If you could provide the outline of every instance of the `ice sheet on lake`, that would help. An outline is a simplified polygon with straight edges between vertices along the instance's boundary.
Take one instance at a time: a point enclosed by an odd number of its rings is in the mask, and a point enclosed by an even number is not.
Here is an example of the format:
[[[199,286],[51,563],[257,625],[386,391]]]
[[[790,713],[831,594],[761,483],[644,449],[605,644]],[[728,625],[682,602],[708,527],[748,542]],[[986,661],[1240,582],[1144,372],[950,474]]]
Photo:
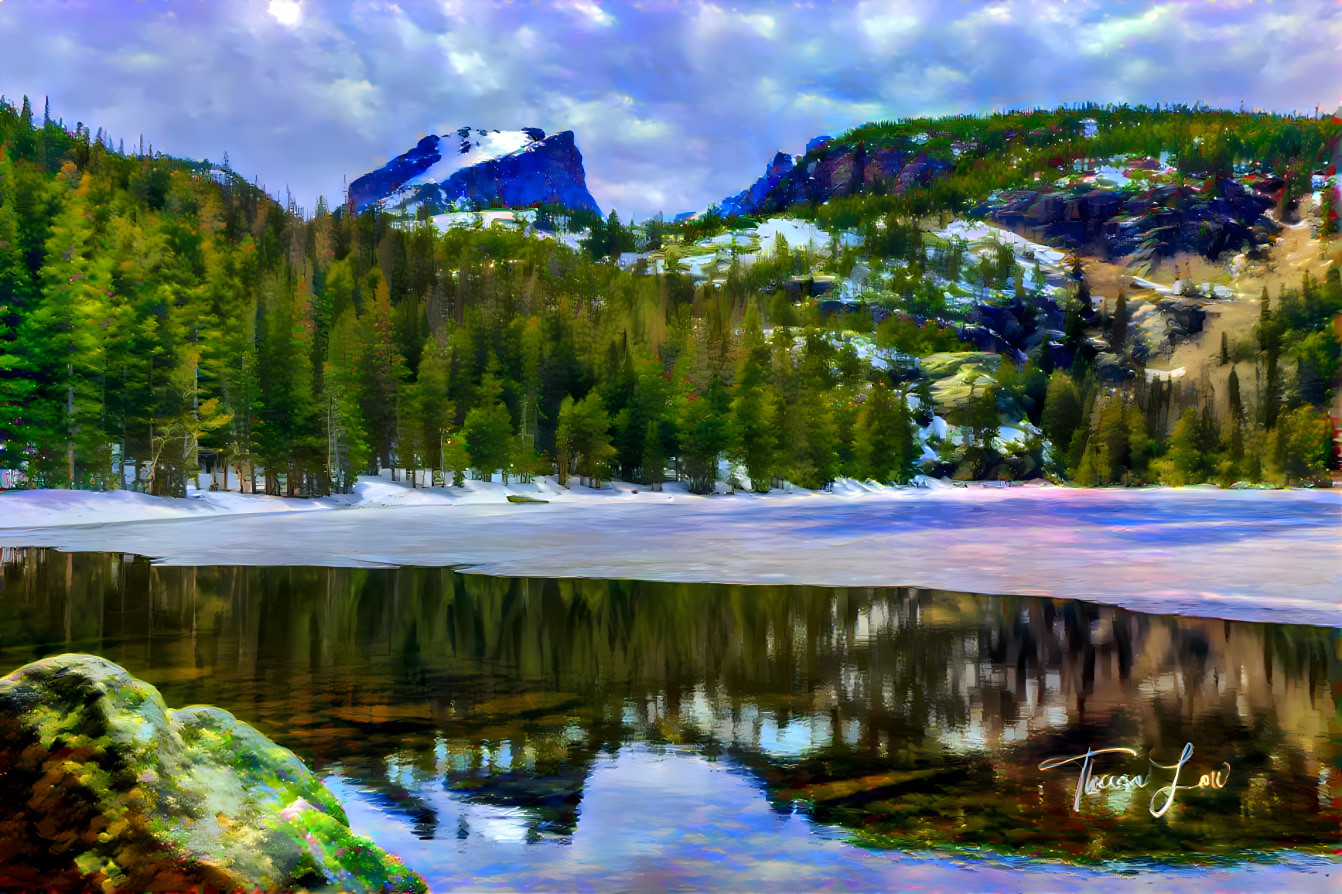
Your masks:
[[[139,553],[176,565],[457,565],[488,574],[840,586],[905,586],[1088,599],[1140,610],[1260,621],[1342,626],[1342,494],[1329,491],[1230,491],[1209,489],[915,488],[842,488],[839,492],[693,497],[674,484],[657,493],[628,485],[599,491],[559,488],[548,480],[506,489],[527,491],[550,504],[507,504],[502,485],[415,490],[373,479],[357,495],[313,501],[207,494],[230,505],[214,512],[192,500],[165,501],[131,495],[40,492],[0,495],[0,545]],[[237,504],[289,510],[243,513]],[[76,503],[77,513],[49,504]]]

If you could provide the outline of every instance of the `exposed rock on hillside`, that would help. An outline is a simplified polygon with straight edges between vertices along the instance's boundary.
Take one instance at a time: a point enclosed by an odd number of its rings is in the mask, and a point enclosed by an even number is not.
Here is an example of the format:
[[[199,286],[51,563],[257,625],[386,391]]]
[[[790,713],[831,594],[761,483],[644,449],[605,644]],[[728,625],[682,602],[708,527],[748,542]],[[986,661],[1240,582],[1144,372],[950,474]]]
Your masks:
[[[1130,264],[1154,263],[1179,251],[1195,251],[1213,259],[1223,251],[1258,247],[1278,225],[1263,215],[1273,200],[1230,179],[1220,179],[1197,185],[1162,185],[1140,190],[1104,188],[1086,182],[1055,192],[1041,193],[1034,190],[1017,190],[1004,193],[974,210],[977,215],[993,219],[1036,238],[1056,240],[1073,247],[1089,246],[1102,249],[1109,257],[1126,259]]]
[[[764,214],[780,212],[797,203],[821,203],[834,196],[844,196],[879,187],[897,192],[928,183],[936,176],[950,169],[950,164],[927,155],[898,149],[884,148],[869,150],[863,141],[852,144],[837,142],[828,137],[818,137],[807,145],[807,154],[795,160],[783,153],[778,153],[767,167],[765,176],[743,192],[721,202],[723,214]]]

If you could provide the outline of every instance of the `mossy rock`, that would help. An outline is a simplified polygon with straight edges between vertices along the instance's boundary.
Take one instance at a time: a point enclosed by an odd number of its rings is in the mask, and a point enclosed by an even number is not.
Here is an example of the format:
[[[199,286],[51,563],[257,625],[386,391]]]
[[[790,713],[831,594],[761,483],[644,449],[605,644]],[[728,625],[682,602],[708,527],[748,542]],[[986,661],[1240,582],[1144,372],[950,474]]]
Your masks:
[[[932,378],[943,378],[954,374],[967,364],[990,375],[994,375],[1001,362],[1001,355],[987,352],[957,352],[951,353],[943,352],[928,355],[919,360],[919,369],[926,375]]]
[[[71,654],[42,659],[0,678],[0,886],[65,890],[178,890],[192,888],[379,892],[428,890],[423,881],[400,861],[350,831],[344,809],[298,757],[223,710],[202,705],[171,711],[157,690],[111,662],[95,656]]]

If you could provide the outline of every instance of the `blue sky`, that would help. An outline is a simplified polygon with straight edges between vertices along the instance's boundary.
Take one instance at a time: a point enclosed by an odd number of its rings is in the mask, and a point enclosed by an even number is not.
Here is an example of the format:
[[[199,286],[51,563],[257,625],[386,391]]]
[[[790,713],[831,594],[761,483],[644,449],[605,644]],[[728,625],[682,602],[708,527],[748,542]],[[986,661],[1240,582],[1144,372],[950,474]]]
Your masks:
[[[916,3],[618,2],[589,0],[431,0],[395,3],[360,0],[0,0],[0,94],[50,99],[54,115],[106,129],[129,144],[143,134],[160,152],[219,160],[227,150],[233,167],[311,209],[319,193],[338,201],[343,184],[411,147],[421,135],[460,127],[573,129],[584,156],[590,189],[601,207],[636,215],[697,209],[749,185],[777,149],[800,153],[808,139],[874,119],[1092,100],[1103,102],[1203,101],[1217,106],[1312,110],[1342,103],[1342,0],[1130,2],[925,0]]]

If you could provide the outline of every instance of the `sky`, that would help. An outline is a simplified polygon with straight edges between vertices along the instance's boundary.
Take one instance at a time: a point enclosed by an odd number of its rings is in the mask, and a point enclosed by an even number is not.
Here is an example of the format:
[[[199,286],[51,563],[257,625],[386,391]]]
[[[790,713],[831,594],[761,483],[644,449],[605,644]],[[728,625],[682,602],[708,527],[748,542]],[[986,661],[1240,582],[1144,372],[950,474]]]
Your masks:
[[[186,158],[229,159],[233,168],[310,211],[319,195],[338,203],[345,183],[411,148],[421,136],[459,128],[574,130],[590,189],[601,208],[627,218],[701,209],[750,185],[777,150],[800,154],[811,137],[842,132],[865,121],[1077,102],[1205,102],[1214,106],[1308,111],[1342,104],[1342,0],[1194,0],[1151,2],[920,0],[916,2],[704,2],[581,0],[46,0],[0,0],[0,95],[30,97],[39,115],[47,97],[54,117],[104,128],[128,147],[142,136],[158,151]]]

